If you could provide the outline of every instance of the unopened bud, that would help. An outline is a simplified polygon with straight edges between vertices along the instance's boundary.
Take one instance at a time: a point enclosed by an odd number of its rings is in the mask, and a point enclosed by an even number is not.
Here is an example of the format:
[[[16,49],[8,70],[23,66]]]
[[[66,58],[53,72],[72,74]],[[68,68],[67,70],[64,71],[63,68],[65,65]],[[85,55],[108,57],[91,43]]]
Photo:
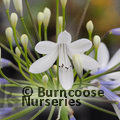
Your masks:
[[[50,20],[51,14],[51,13],[50,9],[46,7],[46,9],[45,7],[43,14],[44,12],[44,19],[43,23],[45,28],[47,28]]]
[[[87,28],[88,33],[92,33],[94,28],[93,22],[91,20],[89,21],[88,21],[86,25],[86,30]]]
[[[100,37],[97,35],[95,35],[93,39],[93,43],[96,49],[98,49],[99,46],[101,41]]]
[[[73,64],[74,66],[76,71],[81,78],[83,74],[83,67],[81,62],[81,58],[79,54],[77,54],[73,56]]]
[[[48,76],[46,75],[45,74],[42,78],[43,82],[46,84],[48,81]]]
[[[38,24],[40,24],[41,25],[44,20],[44,14],[41,12],[39,12],[37,16]]]
[[[21,52],[17,46],[15,49],[16,56],[17,55],[19,58],[21,54]]]
[[[13,27],[16,27],[18,21],[18,17],[16,13],[12,13],[10,17],[11,23]]]
[[[55,76],[57,75],[57,65],[53,65],[52,70]]]
[[[6,9],[9,9],[10,5],[10,0],[3,0],[4,5]]]
[[[28,42],[28,36],[25,34],[24,33],[21,37],[21,42],[23,46],[23,47],[27,48]]]
[[[13,0],[14,5],[16,10],[20,16],[21,18],[23,15],[23,9],[22,0]]]
[[[13,37],[13,29],[11,27],[7,27],[9,28],[6,28],[5,33],[7,38],[9,42],[11,42]]]
[[[60,0],[61,2],[62,7],[66,7],[67,1],[68,0]]]
[[[119,36],[120,34],[120,28],[116,28],[111,30],[110,29],[109,33],[115,35]]]
[[[61,29],[63,28],[63,16],[59,16],[58,21],[60,30]]]

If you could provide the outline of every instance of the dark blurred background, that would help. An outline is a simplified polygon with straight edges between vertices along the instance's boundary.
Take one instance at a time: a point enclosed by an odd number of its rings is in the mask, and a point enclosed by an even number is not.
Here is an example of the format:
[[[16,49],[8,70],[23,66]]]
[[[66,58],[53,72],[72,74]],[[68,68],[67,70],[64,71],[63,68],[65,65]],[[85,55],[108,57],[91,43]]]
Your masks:
[[[120,27],[120,0],[91,0],[86,16],[79,34],[79,38],[84,38],[82,37],[88,38],[87,30],[86,29],[86,25],[87,21],[92,20],[94,24],[95,29],[94,30],[93,35],[99,35],[102,37],[105,33],[111,29],[115,28]],[[72,34],[73,39],[75,39],[76,34],[78,25],[85,7],[86,3],[87,0],[68,0],[68,2],[66,10],[66,30]],[[56,9],[55,0],[29,0],[30,7],[35,21],[37,26],[37,13],[41,11],[43,11],[44,7],[48,7],[51,9],[52,13],[51,19],[48,30],[48,39],[54,41],[55,41],[55,21]],[[81,107],[74,108],[75,116],[77,120],[118,120],[117,117],[112,116],[96,110],[90,108],[83,105],[79,106]],[[9,28],[9,23],[5,13],[5,9],[2,0],[0,0],[0,42],[1,42],[8,46],[8,42],[6,39],[5,34],[5,30],[8,26]],[[110,35],[104,39],[104,41],[107,45],[110,51],[111,56],[116,52],[119,47],[120,49],[120,36],[116,36]],[[33,30],[33,26],[32,25],[26,9],[25,3],[23,1],[24,7],[24,15],[25,21],[31,35],[34,42],[37,43],[37,40]],[[14,78],[18,78],[18,79],[22,78],[20,74],[18,74],[11,68],[6,68],[4,69],[3,69],[7,74],[8,77]],[[35,119],[38,120],[47,120],[47,116],[49,113],[49,111],[46,111],[37,118]],[[19,19],[19,21],[17,27],[18,32],[21,34],[25,33],[25,32],[21,23]],[[12,58],[7,52],[2,49],[2,57],[6,58],[14,62]],[[93,103],[102,107],[113,111],[112,106],[106,103],[107,104],[103,104]],[[15,12],[16,12],[13,5],[12,1],[11,0],[10,13]],[[53,117],[53,120],[56,118],[57,114],[55,113]],[[60,7],[60,15],[62,15],[61,6]],[[33,113],[29,115],[29,117],[33,115],[36,111],[33,112]],[[14,41],[13,43],[14,47],[15,47]]]

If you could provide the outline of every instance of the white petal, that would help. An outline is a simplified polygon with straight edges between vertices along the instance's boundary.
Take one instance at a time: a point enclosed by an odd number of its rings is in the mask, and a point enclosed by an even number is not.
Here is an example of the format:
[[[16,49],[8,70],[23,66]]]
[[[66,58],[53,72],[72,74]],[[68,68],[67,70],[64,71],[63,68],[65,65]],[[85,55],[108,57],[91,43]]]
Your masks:
[[[90,40],[86,39],[82,39],[78,40],[74,42],[72,42],[72,43],[68,45],[68,53],[71,59],[73,56],[73,55],[83,53],[86,51],[88,51],[92,46],[92,42]]]
[[[39,59],[33,63],[30,67],[29,72],[34,73],[41,73],[47,70],[53,65],[56,60],[58,56],[58,50],[57,49],[52,52],[52,53],[45,56]]]
[[[48,54],[55,50],[57,46],[57,44],[53,42],[49,41],[41,41],[43,42],[39,42],[35,47],[35,49],[38,53],[43,54]]]
[[[100,45],[98,49],[98,54],[97,59],[100,65],[101,70],[102,69],[105,68],[108,63],[109,59],[109,53],[107,48],[105,44],[104,43],[100,43]]]
[[[112,73],[105,75],[110,79],[120,80],[120,72],[114,72]]]
[[[112,58],[108,64],[108,69],[109,69],[118,64],[119,62],[120,64],[120,49],[119,49]]]
[[[71,43],[72,39],[71,35],[66,31],[62,32],[61,32],[58,37],[58,43]]]
[[[90,57],[86,55],[82,54],[80,54],[81,60],[82,65],[83,67],[86,71],[90,70],[95,71],[99,68],[99,65],[97,61]]]
[[[64,45],[60,45],[59,48],[59,76],[60,82],[63,88],[67,90],[71,88],[73,84],[74,78],[73,77],[73,73],[72,66],[69,59],[67,55],[67,49],[65,43]]]
[[[119,119],[120,119],[120,110],[117,106],[116,104],[112,104],[113,107]]]

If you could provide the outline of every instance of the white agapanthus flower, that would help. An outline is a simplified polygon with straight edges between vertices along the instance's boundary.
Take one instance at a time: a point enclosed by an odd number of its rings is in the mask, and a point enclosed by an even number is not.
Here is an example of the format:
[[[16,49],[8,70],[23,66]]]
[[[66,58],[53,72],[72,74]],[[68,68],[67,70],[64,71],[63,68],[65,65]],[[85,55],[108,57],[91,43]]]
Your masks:
[[[72,38],[70,34],[66,31],[60,33],[58,37],[58,42],[56,43],[48,41],[43,41],[38,43],[35,48],[36,51],[41,54],[46,54],[45,56],[39,59],[33,63],[30,67],[29,71],[32,73],[41,73],[48,70],[55,62],[58,56],[59,56],[59,76],[60,82],[63,88],[66,89],[66,90],[71,88],[73,84],[74,80],[73,73],[72,65],[69,59],[70,56],[71,60],[72,60],[74,54],[81,54],[83,60],[85,60],[85,63],[83,65],[83,69],[84,67],[87,68],[89,71],[89,63],[90,65],[92,60],[94,68],[98,65],[96,61],[92,58],[80,53],[84,53],[84,52],[89,50],[92,46],[92,44],[90,40],[86,39],[81,39],[76,41],[72,43],[71,42]]]
[[[91,73],[95,75],[98,74],[102,73],[108,70],[113,67],[119,63],[120,63],[120,48],[111,59],[109,62],[110,57],[109,52],[105,44],[104,43],[100,43],[100,45],[98,49],[98,53],[97,60],[100,65],[100,68],[96,71],[92,71]],[[120,72],[114,72],[109,74],[108,74],[101,77],[99,78],[103,80],[108,80],[112,79],[116,80],[120,80]]]

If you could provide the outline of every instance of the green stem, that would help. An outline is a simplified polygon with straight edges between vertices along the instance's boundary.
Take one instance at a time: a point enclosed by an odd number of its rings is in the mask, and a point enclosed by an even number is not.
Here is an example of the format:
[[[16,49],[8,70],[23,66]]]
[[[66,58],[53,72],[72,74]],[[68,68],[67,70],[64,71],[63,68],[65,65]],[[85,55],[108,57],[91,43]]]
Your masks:
[[[55,109],[55,106],[52,106],[48,119],[49,120],[51,120]]]
[[[58,23],[59,11],[59,0],[56,0],[56,40],[57,42],[58,34],[59,34]]]
[[[106,113],[116,116],[118,116],[116,114],[112,112],[99,107],[91,104],[84,101],[80,100],[81,103],[85,105],[93,108],[103,112]]]
[[[44,110],[48,107],[44,106],[40,111],[39,109],[39,113],[38,111],[32,118],[29,119],[32,120],[33,120],[38,116],[44,111],[46,111]]]
[[[88,55],[94,50],[94,46],[92,46],[92,48],[86,52],[86,55]]]
[[[47,38],[47,29],[48,28],[44,27],[44,37],[45,41],[49,40]]]
[[[97,62],[97,59],[98,49],[95,48],[95,59]]]
[[[38,41],[41,41],[39,35],[34,21],[31,13],[29,5],[28,0],[25,0],[25,1],[29,15],[30,15],[30,18],[33,24],[34,30],[38,39]]]
[[[18,86],[22,86],[21,85],[11,80],[6,76],[4,74],[1,69],[0,67],[0,74],[9,82]]]
[[[32,111],[38,107],[36,107],[31,106],[19,112],[8,117],[2,120],[16,120],[26,114]]]
[[[62,7],[63,17],[63,32],[65,29],[65,7]]]
[[[39,36],[42,41],[42,39],[41,30],[42,24],[38,24],[39,32]]]

